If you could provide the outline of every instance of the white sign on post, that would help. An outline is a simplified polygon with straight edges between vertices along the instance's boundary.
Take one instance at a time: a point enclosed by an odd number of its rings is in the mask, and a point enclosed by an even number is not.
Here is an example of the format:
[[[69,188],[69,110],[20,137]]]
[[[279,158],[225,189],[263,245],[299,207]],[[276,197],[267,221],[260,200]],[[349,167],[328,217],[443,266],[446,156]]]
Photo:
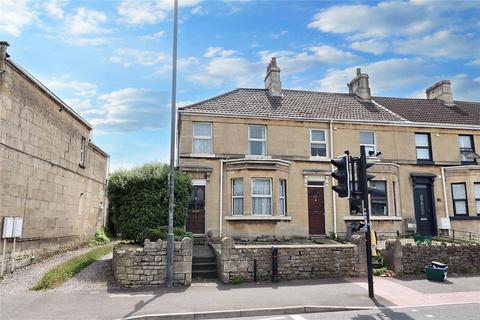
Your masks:
[[[12,238],[13,236],[14,222],[14,218],[12,217],[4,217],[3,225],[3,229],[2,238]]]
[[[22,236],[23,222],[23,218],[21,217],[15,217],[14,219],[13,236],[13,237],[17,237],[17,238]]]

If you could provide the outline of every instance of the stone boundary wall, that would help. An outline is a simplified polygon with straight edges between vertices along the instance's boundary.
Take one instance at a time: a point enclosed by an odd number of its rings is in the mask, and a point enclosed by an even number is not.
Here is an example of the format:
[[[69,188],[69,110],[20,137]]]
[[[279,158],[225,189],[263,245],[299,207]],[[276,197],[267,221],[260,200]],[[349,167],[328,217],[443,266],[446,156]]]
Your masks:
[[[355,277],[365,274],[366,267],[362,265],[357,246],[353,244],[337,244],[333,245],[315,244],[278,244],[278,272],[281,280],[311,279],[334,277]],[[239,278],[243,281],[254,281],[254,261],[257,261],[257,281],[270,281],[272,272],[272,245],[235,245],[233,238],[226,237],[221,240],[221,245],[216,247],[217,260],[220,280],[224,283],[230,283],[234,278]]]
[[[166,280],[167,258],[167,241],[158,240],[157,242],[150,242],[147,238],[142,246],[127,244],[119,244],[114,246],[112,265],[113,274],[117,284],[124,287],[160,286],[165,284]],[[175,242],[174,261],[174,283],[184,285],[190,285],[192,277],[192,259],[193,241],[189,238],[184,238],[180,241]]]
[[[448,264],[450,272],[465,273],[480,271],[480,244],[454,243],[436,243],[428,244],[424,243],[410,244],[403,244],[398,240],[387,240],[384,253],[386,266],[398,274],[414,274],[423,273],[425,266],[429,265],[431,261],[435,261]]]

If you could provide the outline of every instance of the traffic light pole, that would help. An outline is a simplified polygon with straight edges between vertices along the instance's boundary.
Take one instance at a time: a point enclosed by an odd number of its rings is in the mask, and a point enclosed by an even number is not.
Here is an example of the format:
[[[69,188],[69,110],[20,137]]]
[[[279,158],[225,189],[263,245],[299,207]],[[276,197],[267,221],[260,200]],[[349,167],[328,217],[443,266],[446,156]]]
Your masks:
[[[372,265],[371,235],[370,219],[369,204],[368,197],[369,199],[367,172],[367,159],[365,150],[365,146],[362,145],[360,148],[361,155],[359,161],[359,166],[361,166],[362,170],[358,170],[363,176],[358,178],[358,183],[363,185],[358,188],[363,192],[361,196],[363,201],[363,205],[365,218],[365,229],[366,245],[367,265],[368,287],[369,298],[374,298],[373,276]]]

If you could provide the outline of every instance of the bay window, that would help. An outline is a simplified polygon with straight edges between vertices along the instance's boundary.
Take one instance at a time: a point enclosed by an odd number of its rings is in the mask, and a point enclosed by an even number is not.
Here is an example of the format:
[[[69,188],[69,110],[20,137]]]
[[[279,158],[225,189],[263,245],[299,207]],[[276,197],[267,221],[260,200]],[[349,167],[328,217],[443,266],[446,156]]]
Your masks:
[[[272,215],[272,196],[271,179],[265,179],[254,178],[252,181],[252,215]]]
[[[232,214],[235,215],[243,215],[243,202],[244,196],[243,179],[241,178],[234,178],[236,179],[232,179]]]
[[[466,189],[466,184],[464,183],[451,183],[454,212],[454,215],[468,215],[468,205]]]

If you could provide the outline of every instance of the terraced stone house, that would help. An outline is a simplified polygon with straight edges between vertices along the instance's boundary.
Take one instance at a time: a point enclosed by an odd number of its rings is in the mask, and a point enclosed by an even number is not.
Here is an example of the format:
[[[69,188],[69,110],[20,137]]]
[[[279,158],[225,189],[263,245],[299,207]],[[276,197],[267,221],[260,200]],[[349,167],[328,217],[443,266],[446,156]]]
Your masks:
[[[96,228],[103,226],[106,216],[106,177],[109,156],[101,149],[90,141],[92,126],[34,77],[11,59],[7,53],[8,42],[0,42],[0,221],[4,223],[4,217],[16,217],[23,218],[22,234],[16,241],[15,255],[16,266],[26,265],[44,254],[48,254],[66,245],[92,239]],[[10,270],[14,242],[9,238],[4,248],[5,258],[4,270]]]
[[[318,92],[282,89],[280,71],[274,58],[266,69],[265,89],[240,88],[180,109],[178,125],[179,145],[178,155],[180,168],[191,175],[194,187],[191,199],[187,227],[189,231],[210,236],[255,237],[264,235],[283,236],[303,236],[344,234],[349,223],[363,220],[359,202],[339,198],[332,190],[331,165],[329,160],[348,151],[358,157],[360,145],[365,145],[375,165],[368,170],[377,176],[371,184],[385,194],[370,197],[373,229],[382,234],[413,232],[425,235],[450,232],[454,230],[480,233],[480,168],[476,151],[480,148],[480,102],[454,101],[450,81],[440,81],[426,90],[426,98],[418,99],[371,96],[368,75],[357,69],[357,74],[348,85],[349,93]]]

